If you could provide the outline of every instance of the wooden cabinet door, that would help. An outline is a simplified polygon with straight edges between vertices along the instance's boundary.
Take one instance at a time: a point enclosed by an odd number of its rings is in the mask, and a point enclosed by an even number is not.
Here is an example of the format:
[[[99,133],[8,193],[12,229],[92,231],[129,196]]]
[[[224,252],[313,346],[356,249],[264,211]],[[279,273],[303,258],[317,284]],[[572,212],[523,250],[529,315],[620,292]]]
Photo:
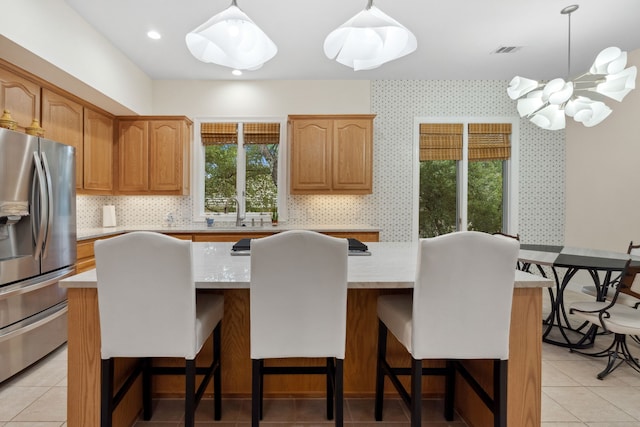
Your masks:
[[[331,165],[333,129],[332,120],[312,119],[310,120],[293,120],[291,124],[291,194],[305,194],[317,192],[326,192],[331,190]]]
[[[191,146],[193,139],[193,127],[191,122],[183,121],[182,126],[183,131],[182,138],[182,148],[183,152],[182,167],[183,167],[182,174],[182,195],[190,195],[191,167]]]
[[[84,190],[90,193],[101,194],[113,194],[113,150],[114,152],[113,133],[114,124],[112,118],[85,107],[84,112]]]
[[[42,116],[41,125],[45,130],[45,137],[52,140],[75,147],[76,169],[76,189],[83,189],[83,177],[84,173],[83,164],[83,107],[79,104],[63,96],[44,88],[42,90]]]
[[[332,171],[332,189],[338,191],[343,191],[347,190],[352,193],[372,193],[372,120],[362,119],[346,119],[344,120],[334,120]]]
[[[135,120],[131,121],[120,121],[118,127],[118,192],[125,193],[135,193],[140,194],[148,191],[149,187],[149,138],[148,121],[144,120]]]
[[[180,194],[182,190],[182,162],[183,154],[181,122],[177,121],[155,121],[150,121],[149,148],[149,190],[152,192],[164,192],[168,191],[176,194]]]
[[[40,120],[40,111],[41,101],[40,86],[7,70],[0,68],[0,116],[5,109],[9,110],[12,118],[17,122],[16,131],[24,132],[26,127],[30,126],[34,118]]]

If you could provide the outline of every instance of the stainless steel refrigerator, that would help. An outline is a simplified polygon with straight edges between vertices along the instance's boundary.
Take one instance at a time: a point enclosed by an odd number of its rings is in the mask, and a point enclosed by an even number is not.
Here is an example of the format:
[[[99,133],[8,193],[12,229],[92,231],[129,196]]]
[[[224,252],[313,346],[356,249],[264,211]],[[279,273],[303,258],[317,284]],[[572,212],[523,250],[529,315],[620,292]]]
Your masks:
[[[58,286],[58,280],[73,274],[76,257],[75,148],[45,139],[0,128],[0,383],[46,355],[66,341],[67,335],[67,312],[66,291]]]

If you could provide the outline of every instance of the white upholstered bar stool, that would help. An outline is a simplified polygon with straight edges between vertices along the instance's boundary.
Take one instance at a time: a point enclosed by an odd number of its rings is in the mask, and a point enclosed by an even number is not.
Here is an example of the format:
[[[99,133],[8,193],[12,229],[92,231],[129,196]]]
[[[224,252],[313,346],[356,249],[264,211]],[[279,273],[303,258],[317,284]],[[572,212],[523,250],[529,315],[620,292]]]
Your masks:
[[[250,323],[250,350],[252,362],[252,426],[257,427],[262,416],[263,378],[264,374],[321,374],[326,376],[327,386],[327,419],[333,419],[335,395],[335,426],[343,426],[343,362],[345,357],[348,241],[305,230],[294,230],[251,241]],[[326,366],[265,366],[264,359],[279,358],[326,358]]]
[[[455,372],[459,372],[494,414],[494,426],[506,426],[507,366],[509,351],[509,335],[516,262],[518,258],[519,244],[517,240],[468,230],[420,240],[413,294],[379,296],[377,308],[379,324],[375,409],[375,420],[382,421],[384,386],[384,379],[387,375],[411,411],[411,426],[421,426],[421,375],[445,375],[445,419],[453,420]],[[494,383],[492,396],[484,390],[461,363],[462,359],[494,359]],[[387,331],[392,333],[411,355],[411,367],[391,367],[386,359]],[[447,359],[446,368],[423,368],[421,362],[426,359]],[[397,375],[411,375],[411,395],[399,380]]]
[[[220,331],[223,314],[224,296],[211,294],[196,294],[192,266],[191,243],[153,232],[135,232],[95,242],[95,249],[101,341],[101,427],[110,427],[113,411],[140,373],[143,378],[143,418],[148,421],[151,417],[151,374],[186,374],[185,401],[185,426],[193,427],[195,410],[212,376],[214,384],[214,416],[220,420],[221,408],[220,350]],[[114,394],[114,357],[142,358],[134,371],[121,388]],[[207,367],[196,367],[196,358],[208,337],[213,334],[213,362]],[[185,358],[185,368],[151,367],[151,360],[155,357]],[[205,375],[196,393],[195,374]]]

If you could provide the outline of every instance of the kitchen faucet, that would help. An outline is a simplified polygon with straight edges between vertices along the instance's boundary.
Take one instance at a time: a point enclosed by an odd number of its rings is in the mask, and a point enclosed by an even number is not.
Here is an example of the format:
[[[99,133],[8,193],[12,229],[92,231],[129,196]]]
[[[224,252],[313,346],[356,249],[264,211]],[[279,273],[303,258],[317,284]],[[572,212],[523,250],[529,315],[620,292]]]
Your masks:
[[[243,225],[242,223],[245,218],[240,216],[241,214],[240,204],[238,199],[239,198],[235,197],[230,198],[235,202],[236,206],[236,221],[235,225],[237,226],[241,226]]]

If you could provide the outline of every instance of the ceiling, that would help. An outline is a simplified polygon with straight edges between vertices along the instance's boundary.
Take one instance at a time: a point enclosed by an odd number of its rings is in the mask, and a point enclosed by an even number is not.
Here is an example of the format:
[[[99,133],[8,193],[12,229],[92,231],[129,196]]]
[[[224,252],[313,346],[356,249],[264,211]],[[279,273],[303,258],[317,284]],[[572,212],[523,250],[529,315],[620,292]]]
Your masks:
[[[580,8],[571,15],[571,39],[570,74],[575,75],[587,71],[599,51],[609,46],[617,46],[628,52],[640,48],[640,0],[452,0],[436,1],[416,0],[375,0],[373,4],[411,30],[417,36],[418,48],[414,53],[373,70],[356,72],[326,57],[323,51],[323,42],[328,33],[366,7],[367,0],[237,0],[239,6],[278,45],[278,54],[257,71],[246,71],[242,77],[232,76],[228,68],[198,61],[188,51],[184,40],[186,33],[229,6],[232,0],[66,0],[68,4],[153,79],[206,80],[249,80],[346,79],[509,80],[516,75],[542,80],[568,76],[568,16],[559,12],[569,4],[579,4]],[[509,54],[494,53],[499,47],[515,46],[520,48]],[[151,40],[145,34],[152,29],[162,33],[162,40]]]

